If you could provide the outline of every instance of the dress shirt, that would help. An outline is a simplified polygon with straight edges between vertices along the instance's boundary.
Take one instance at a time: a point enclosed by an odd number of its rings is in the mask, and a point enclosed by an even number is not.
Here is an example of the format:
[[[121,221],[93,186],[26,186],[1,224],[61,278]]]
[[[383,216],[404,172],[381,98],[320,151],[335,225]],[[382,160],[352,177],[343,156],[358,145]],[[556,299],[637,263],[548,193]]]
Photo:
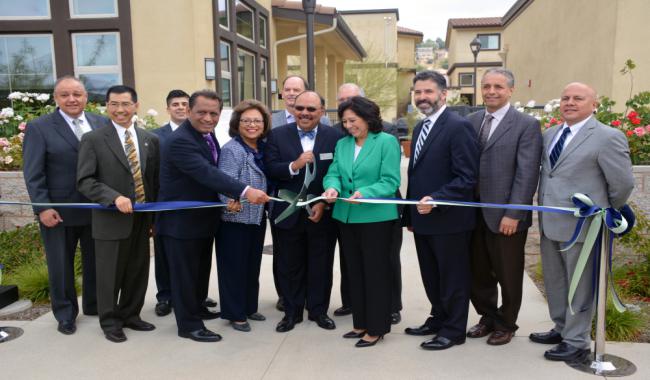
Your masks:
[[[490,137],[491,137],[503,118],[504,118],[510,107],[510,103],[506,103],[506,105],[492,113],[487,112],[487,109],[485,115],[491,115],[493,118],[491,124],[491,129],[488,136],[488,142]]]
[[[85,117],[85,113],[83,111],[80,116],[76,118],[80,121],[79,125],[82,130],[84,134],[91,131],[92,129],[90,125]],[[59,108],[59,112],[66,122],[74,134],[76,135],[74,123],[73,125],[73,119],[75,119],[64,112],[60,109]]]
[[[285,117],[288,125],[289,124],[295,122],[296,122],[296,120],[293,114],[289,112],[289,111],[285,109]]]
[[[443,105],[438,111],[428,117],[429,120],[431,120],[431,128],[433,128],[435,127],[435,123],[439,117],[444,111],[446,109],[446,105]]]
[[[580,130],[592,116],[589,117],[569,127],[565,122],[562,127],[558,130],[553,139],[547,150],[547,154],[550,155],[555,145],[560,138],[564,129],[568,127],[571,131],[565,139],[564,143],[563,148],[566,148],[569,144],[571,140],[575,137]]]
[[[315,131],[316,136],[312,139],[306,136],[300,138],[301,145],[303,149],[303,152],[312,151],[317,137],[318,137],[318,126],[313,129],[314,133]],[[291,175],[296,175],[300,172],[298,171],[293,171],[291,167],[292,161],[289,165],[289,171]],[[298,126],[297,129],[296,133],[301,130]]]
[[[171,128],[172,132],[176,130],[179,126],[179,125],[174,122],[171,120],[170,119],[169,124]]]
[[[135,146],[138,162],[142,168],[142,164],[140,158],[139,146],[137,136],[135,129],[134,124],[130,124],[132,125],[128,129],[132,140]],[[126,141],[125,137],[125,133],[127,129],[119,125],[112,121],[112,124],[116,130],[120,139],[122,147],[126,156],[126,150],[125,145]]]
[[[360,146],[355,143],[354,160],[355,162],[362,148],[362,146]]]

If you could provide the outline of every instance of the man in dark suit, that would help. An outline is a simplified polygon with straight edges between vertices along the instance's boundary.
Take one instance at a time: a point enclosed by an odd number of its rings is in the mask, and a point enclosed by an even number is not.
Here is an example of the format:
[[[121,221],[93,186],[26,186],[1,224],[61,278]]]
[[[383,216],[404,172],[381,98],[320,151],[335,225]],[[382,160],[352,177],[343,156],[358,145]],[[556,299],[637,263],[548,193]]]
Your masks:
[[[106,123],[107,119],[101,116],[83,112],[87,102],[87,93],[82,82],[70,75],[58,79],[54,87],[54,99],[58,107],[54,112],[28,122],[23,143],[24,177],[31,203],[89,202],[76,188],[77,155],[80,137],[85,133],[95,129]],[[92,240],[91,219],[90,210],[67,208],[34,207],[34,212],[38,219],[45,250],[47,261],[51,303],[54,316],[58,322],[58,331],[66,335],[73,334],[76,330],[75,320],[79,311],[75,283],[74,259],[77,243],[81,245],[83,273],[83,294],[82,305],[83,313],[87,315],[97,315],[94,244]]]
[[[391,255],[392,292],[391,297],[391,324],[398,324],[401,320],[401,316],[400,312],[402,308],[401,295],[402,286],[400,254],[403,236],[401,220],[397,219],[394,223],[392,240]],[[342,306],[334,311],[334,316],[342,316],[352,314],[349,279],[345,262],[345,256],[340,253],[340,270],[341,274],[340,287]],[[353,83],[344,83],[339,88],[337,92],[337,101],[339,105],[353,97],[358,96],[366,97],[363,89]],[[397,133],[397,129],[395,125],[386,121],[382,121],[383,132],[389,133],[399,140]],[[349,134],[346,128],[345,129],[340,121],[332,126],[339,130],[345,135]],[[395,197],[402,198],[399,189]],[[401,215],[403,207],[399,206],[398,209]],[[341,244],[339,244],[339,252],[341,248]]]
[[[161,316],[168,315],[171,311],[171,294],[169,269],[169,265],[164,251],[163,244],[159,236],[154,230],[155,271],[155,278],[158,291],[156,295],[157,301],[155,308],[156,315]],[[166,97],[167,111],[170,117],[170,121],[161,127],[151,131],[158,136],[162,152],[165,139],[183,123],[187,118],[187,114],[189,110],[189,94],[182,90],[175,89],[170,91]]]
[[[149,267],[149,235],[152,219],[151,213],[133,213],[133,203],[153,202],[156,198],[158,189],[159,157],[159,144],[156,136],[134,125],[133,119],[138,107],[136,91],[128,86],[118,85],[108,89],[106,97],[107,109],[111,122],[103,128],[85,134],[81,140],[77,176],[78,190],[91,201],[106,206],[115,206],[118,210],[92,210],[92,228],[96,251],[98,311],[101,326],[107,339],[117,343],[126,341],[123,326],[138,331],[152,331],[155,326],[142,320],[140,316],[148,283]]]
[[[407,199],[420,199],[420,205],[406,207],[404,218],[406,227],[413,231],[422,278],[427,296],[432,305],[430,316],[423,325],[405,330],[408,335],[437,335],[421,344],[422,349],[443,350],[465,342],[465,332],[468,314],[470,290],[470,275],[469,250],[471,234],[475,224],[475,210],[464,207],[436,206],[424,202],[438,199],[443,200],[472,201],[478,170],[479,155],[475,132],[469,121],[446,109],[446,80],[441,74],[431,71],[422,71],[414,77],[414,99],[418,108],[427,117],[414,128],[412,147],[413,154],[409,162]]]
[[[486,71],[481,82],[481,90],[486,109],[467,116],[479,137],[480,158],[479,177],[476,193],[480,202],[507,204],[531,204],[538,183],[542,145],[542,140],[539,122],[533,117],[515,110],[509,103],[514,87],[514,76],[508,69],[494,68]],[[532,212],[491,208],[477,209],[477,224],[472,236],[471,257],[472,279],[471,302],[482,319],[468,330],[467,337],[478,338],[491,334],[486,343],[492,345],[500,345],[509,343],[518,327],[516,321],[521,304],[524,267],[524,250],[528,229],[532,223]],[[502,304],[499,308],[497,302],[499,297],[497,284],[501,290]]]
[[[249,203],[260,204],[268,201],[268,197],[264,191],[247,186],[224,173],[217,166],[219,155],[219,146],[214,133],[223,105],[221,98],[213,91],[204,90],[193,93],[189,100],[189,110],[188,119],[182,123],[176,131],[167,138],[163,146],[159,201],[204,201],[217,202],[219,193],[235,199],[245,198]],[[156,221],[156,230],[161,239],[169,262],[171,283],[171,299],[177,324],[179,336],[202,342],[216,342],[221,340],[221,336],[207,329],[201,319],[215,319],[219,314],[210,312],[201,305],[206,297],[204,286],[206,279],[205,267],[211,262],[214,236],[220,222],[221,211],[217,208],[197,209],[161,212]]]
[[[288,207],[287,203],[281,202],[272,203],[270,219],[276,226],[276,242],[279,246],[277,271],[281,293],[284,298],[284,306],[285,316],[277,326],[276,331],[285,332],[294,328],[295,324],[302,322],[305,303],[309,313],[309,319],[315,321],[322,329],[335,329],[335,324],[327,315],[332,283],[333,258],[336,241],[336,229],[332,219],[330,210],[326,210],[324,202],[313,204],[311,216],[303,207],[279,223],[275,223],[276,218]],[[324,111],[324,99],[314,91],[305,91],[296,98],[295,106],[297,122],[273,129],[269,135],[264,157],[269,177],[275,182],[277,190],[285,189],[298,194],[303,186],[305,175],[305,165],[316,163],[316,174],[308,189],[307,194],[323,194],[322,180],[332,162],[336,143],[343,135],[336,130],[318,123]]]

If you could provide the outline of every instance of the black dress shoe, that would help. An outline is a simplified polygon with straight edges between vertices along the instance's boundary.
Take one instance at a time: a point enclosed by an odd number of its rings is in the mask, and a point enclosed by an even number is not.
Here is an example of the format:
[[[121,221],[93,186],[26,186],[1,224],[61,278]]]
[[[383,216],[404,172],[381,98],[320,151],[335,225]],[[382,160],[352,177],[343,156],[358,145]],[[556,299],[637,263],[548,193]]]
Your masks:
[[[391,313],[390,317],[391,319],[391,324],[394,325],[399,324],[401,321],[401,314],[398,310],[398,312]]]
[[[126,327],[136,331],[150,331],[155,330],[155,326],[153,324],[146,322],[142,320],[136,320],[129,322],[125,323],[124,327]]]
[[[181,337],[186,338],[199,342],[218,342],[223,338],[219,335],[205,328],[201,329],[190,332],[180,332],[177,334]]]
[[[219,312],[212,312],[206,309],[207,310],[204,310],[200,311],[198,315],[200,319],[205,320],[211,320],[219,318],[221,315],[221,313]]]
[[[295,327],[296,322],[294,318],[289,317],[285,316],[277,325],[276,327],[276,331],[282,333],[287,332],[291,330]]]
[[[342,306],[334,311],[333,314],[335,316],[344,316],[349,315],[352,313],[352,309],[351,308],[346,306]]]
[[[544,353],[544,357],[549,360],[556,361],[563,361],[567,362],[574,361],[578,361],[583,359],[590,353],[590,349],[580,349],[569,344],[565,342],[561,342],[556,346],[549,350]]]
[[[459,338],[455,340],[451,340],[447,338],[440,336],[433,337],[434,338],[424,342],[420,345],[422,349],[429,350],[444,350],[449,348],[455,345],[459,345],[465,343],[465,337]]]
[[[171,305],[169,301],[161,301],[156,304],[155,309],[155,314],[158,316],[165,316],[171,313],[172,309]]]
[[[97,316],[98,314],[97,310],[94,310],[86,311],[84,309],[83,313],[84,315],[91,316]]]
[[[439,329],[431,327],[426,324],[416,327],[407,327],[404,332],[408,335],[419,336],[423,336],[436,334],[439,330]]]
[[[283,312],[285,311],[284,306],[284,302],[282,297],[279,297],[277,301],[275,306],[277,310]]]
[[[528,338],[535,343],[546,344],[560,344],[562,341],[562,335],[554,330],[551,330],[547,332],[537,333],[531,333]]]
[[[243,332],[249,332],[251,331],[251,327],[249,323],[248,322],[238,323],[234,321],[231,321],[231,325],[233,328],[235,330]]]
[[[122,329],[117,329],[113,330],[107,331],[104,332],[105,336],[106,339],[112,342],[117,343],[126,342],[127,338]]]
[[[322,314],[315,317],[313,317],[309,316],[308,319],[317,323],[318,326],[324,329],[328,330],[332,330],[336,328],[335,322],[325,314]]]
[[[355,347],[361,348],[366,347],[368,347],[376,345],[376,343],[382,339],[383,339],[383,335],[382,335],[373,341],[369,341],[362,339],[359,340],[355,345]]]
[[[251,314],[247,316],[247,318],[254,321],[265,321],[266,319],[266,317],[260,313],[256,312]]]
[[[343,335],[343,338],[353,338],[359,339],[365,336],[366,332],[364,331],[359,332],[351,331]]]
[[[58,323],[58,325],[57,330],[63,334],[67,335],[71,335],[75,333],[76,331],[76,326],[74,321],[62,321]]]
[[[205,299],[202,305],[204,307],[208,307],[213,308],[217,306],[218,305],[217,301],[214,300],[208,297],[208,298]]]

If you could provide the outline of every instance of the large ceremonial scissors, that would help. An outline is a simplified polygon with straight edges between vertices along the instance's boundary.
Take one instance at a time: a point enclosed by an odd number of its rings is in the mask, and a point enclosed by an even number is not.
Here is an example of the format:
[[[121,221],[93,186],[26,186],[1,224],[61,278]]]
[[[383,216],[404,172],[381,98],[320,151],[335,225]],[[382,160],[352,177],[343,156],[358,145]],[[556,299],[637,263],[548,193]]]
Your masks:
[[[315,197],[313,194],[307,194],[307,190],[311,183],[316,178],[316,161],[309,163],[305,166],[305,172],[304,181],[301,189],[298,194],[286,189],[280,189],[277,196],[284,201],[288,202],[289,206],[275,219],[275,224],[279,223],[299,210],[298,202],[309,200]],[[313,212],[309,204],[304,206],[311,217]]]

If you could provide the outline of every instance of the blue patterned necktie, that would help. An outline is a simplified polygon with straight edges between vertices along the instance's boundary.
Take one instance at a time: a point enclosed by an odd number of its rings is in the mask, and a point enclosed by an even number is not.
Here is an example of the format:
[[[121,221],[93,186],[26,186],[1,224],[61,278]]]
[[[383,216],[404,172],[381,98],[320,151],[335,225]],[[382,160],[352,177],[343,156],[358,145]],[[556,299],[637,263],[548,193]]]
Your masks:
[[[312,140],[315,138],[316,134],[316,133],[314,130],[308,131],[299,130],[298,132],[300,140],[301,139],[305,137],[306,137]]]
[[[430,119],[426,119],[423,125],[416,144],[414,155],[414,161],[417,161],[419,154],[424,143],[431,129],[432,123]]]
[[[563,149],[564,144],[566,139],[571,132],[570,127],[565,127],[559,139],[554,146],[551,152],[550,157],[551,168],[553,168],[558,160]]]

